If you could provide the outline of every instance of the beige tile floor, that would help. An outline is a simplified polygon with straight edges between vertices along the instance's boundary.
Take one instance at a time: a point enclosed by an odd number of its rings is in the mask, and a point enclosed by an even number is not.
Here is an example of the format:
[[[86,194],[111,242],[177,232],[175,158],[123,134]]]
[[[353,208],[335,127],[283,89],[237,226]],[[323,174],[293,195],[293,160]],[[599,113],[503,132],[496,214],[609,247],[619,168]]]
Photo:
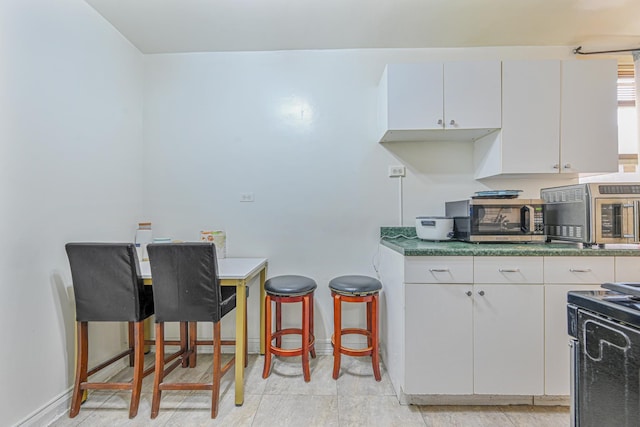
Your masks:
[[[210,392],[164,392],[158,417],[154,420],[149,419],[153,375],[145,378],[138,416],[131,420],[127,418],[129,393],[102,391],[93,391],[83,405],[79,415],[73,419],[64,416],[53,422],[50,426],[205,426],[212,425],[235,426],[348,426],[509,427],[552,427],[569,426],[569,412],[567,407],[500,406],[405,406],[398,403],[385,370],[380,383],[373,379],[369,358],[343,357],[341,375],[337,381],[332,379],[333,356],[320,356],[311,362],[311,382],[304,383],[299,358],[275,358],[269,379],[262,379],[263,356],[250,355],[245,380],[245,403],[239,407],[234,406],[233,372],[227,373],[222,381],[219,414],[215,420],[210,419]],[[192,369],[178,369],[171,374],[172,381],[181,376],[187,381],[211,376],[211,354],[199,355],[197,367]],[[128,374],[126,369],[121,374],[124,379]],[[153,356],[147,355],[150,362]]]

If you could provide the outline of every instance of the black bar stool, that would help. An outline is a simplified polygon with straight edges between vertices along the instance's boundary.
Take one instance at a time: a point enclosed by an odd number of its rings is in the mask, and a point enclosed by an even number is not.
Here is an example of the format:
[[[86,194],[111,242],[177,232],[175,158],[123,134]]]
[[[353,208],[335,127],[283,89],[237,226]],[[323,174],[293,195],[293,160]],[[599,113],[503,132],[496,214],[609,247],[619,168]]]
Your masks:
[[[313,300],[314,292],[317,286],[315,281],[307,277],[295,275],[284,275],[270,278],[265,283],[264,289],[266,294],[265,303],[265,354],[263,376],[266,380],[269,375],[271,367],[271,354],[285,357],[294,356],[302,356],[303,373],[305,382],[310,382],[309,354],[315,359],[315,342],[313,322]],[[290,328],[282,329],[281,318],[281,304],[286,303],[295,303],[302,302],[302,328]],[[282,335],[301,334],[301,347],[293,349],[282,349]],[[276,324],[275,331],[272,332],[272,302],[275,302],[275,318]]]
[[[221,287],[219,279],[215,245],[204,241],[194,243],[158,243],[148,245],[154,292],[155,311],[156,361],[151,412],[152,419],[158,416],[162,392],[166,390],[211,390],[211,418],[217,418],[221,377],[235,365],[235,356],[223,366],[221,362],[221,345],[235,345],[235,340],[221,340],[220,323],[223,317],[236,307],[236,294],[235,287]],[[197,382],[168,382],[167,377],[178,365],[188,361],[188,367],[195,367],[197,350],[198,345],[213,345],[213,375]],[[188,322],[189,343],[187,348],[183,347],[172,355],[165,357],[164,352],[165,342],[164,338],[165,322]],[[197,335],[197,322],[209,322],[213,323],[212,340],[198,340]]]
[[[334,303],[334,333],[332,337],[332,343],[334,347],[334,363],[333,378],[337,379],[339,375],[341,358],[341,354],[352,356],[371,356],[375,381],[381,381],[379,362],[378,317],[378,296],[382,286],[380,281],[372,277],[356,275],[348,275],[334,278],[328,283]],[[367,328],[342,328],[341,320],[342,316],[341,310],[342,302],[357,303],[367,302]],[[342,336],[348,334],[359,334],[367,337],[367,347],[360,349],[349,348],[342,345]]]
[[[88,390],[102,389],[115,390],[131,390],[129,418],[135,417],[138,411],[143,378],[152,373],[155,368],[144,369],[144,348],[145,342],[143,321],[155,313],[152,288],[144,285],[138,273],[138,261],[134,244],[130,243],[67,243],[66,248],[71,270],[76,310],[77,350],[76,373],[69,417],[73,418],[78,414],[84,392]],[[110,359],[90,369],[88,365],[88,322],[128,322],[129,347]],[[89,377],[126,356],[133,368],[133,379],[128,382],[90,382]]]

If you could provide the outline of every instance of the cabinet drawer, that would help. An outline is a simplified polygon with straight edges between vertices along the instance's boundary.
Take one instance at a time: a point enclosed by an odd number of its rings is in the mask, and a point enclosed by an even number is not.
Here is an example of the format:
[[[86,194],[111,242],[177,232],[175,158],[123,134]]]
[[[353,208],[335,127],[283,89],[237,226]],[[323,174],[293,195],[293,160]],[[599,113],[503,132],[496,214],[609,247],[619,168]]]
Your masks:
[[[632,256],[628,257],[615,257],[615,281],[622,282],[640,282],[640,257]]]
[[[473,283],[473,257],[448,257],[405,257],[405,283]]]
[[[544,257],[544,283],[574,283],[597,284],[614,280],[614,257],[597,256],[599,257]]]
[[[527,257],[517,256],[515,257],[475,257],[474,262],[474,279],[475,283],[494,283],[498,284],[507,283],[543,283],[543,257]]]

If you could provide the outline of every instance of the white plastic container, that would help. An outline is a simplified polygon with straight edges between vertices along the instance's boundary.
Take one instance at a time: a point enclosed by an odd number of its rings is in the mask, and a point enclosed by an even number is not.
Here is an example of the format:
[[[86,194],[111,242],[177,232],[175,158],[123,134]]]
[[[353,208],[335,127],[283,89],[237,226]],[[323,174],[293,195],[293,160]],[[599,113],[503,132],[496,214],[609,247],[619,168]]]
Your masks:
[[[453,218],[448,217],[428,216],[416,217],[416,231],[418,238],[423,240],[438,241],[443,241],[450,240],[453,236]]]

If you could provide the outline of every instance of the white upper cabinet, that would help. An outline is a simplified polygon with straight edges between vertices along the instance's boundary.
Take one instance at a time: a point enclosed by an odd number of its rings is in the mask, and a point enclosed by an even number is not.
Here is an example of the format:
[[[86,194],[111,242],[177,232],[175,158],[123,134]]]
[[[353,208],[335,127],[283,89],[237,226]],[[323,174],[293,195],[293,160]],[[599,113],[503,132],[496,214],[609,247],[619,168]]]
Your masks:
[[[617,65],[616,60],[519,60],[515,61],[503,61],[502,66],[502,129],[500,133],[490,135],[477,141],[474,146],[475,178],[481,178],[504,174],[566,174],[615,172],[618,168],[617,151],[617,101],[616,97]]]
[[[461,140],[474,140],[501,127],[501,74],[500,61],[462,61],[458,62],[438,62],[399,64],[388,64],[379,83],[379,120],[379,142],[396,141]]]
[[[561,142],[559,171],[563,173],[580,172],[618,172],[617,96],[617,60],[596,60],[576,61],[563,61],[562,66]]]

